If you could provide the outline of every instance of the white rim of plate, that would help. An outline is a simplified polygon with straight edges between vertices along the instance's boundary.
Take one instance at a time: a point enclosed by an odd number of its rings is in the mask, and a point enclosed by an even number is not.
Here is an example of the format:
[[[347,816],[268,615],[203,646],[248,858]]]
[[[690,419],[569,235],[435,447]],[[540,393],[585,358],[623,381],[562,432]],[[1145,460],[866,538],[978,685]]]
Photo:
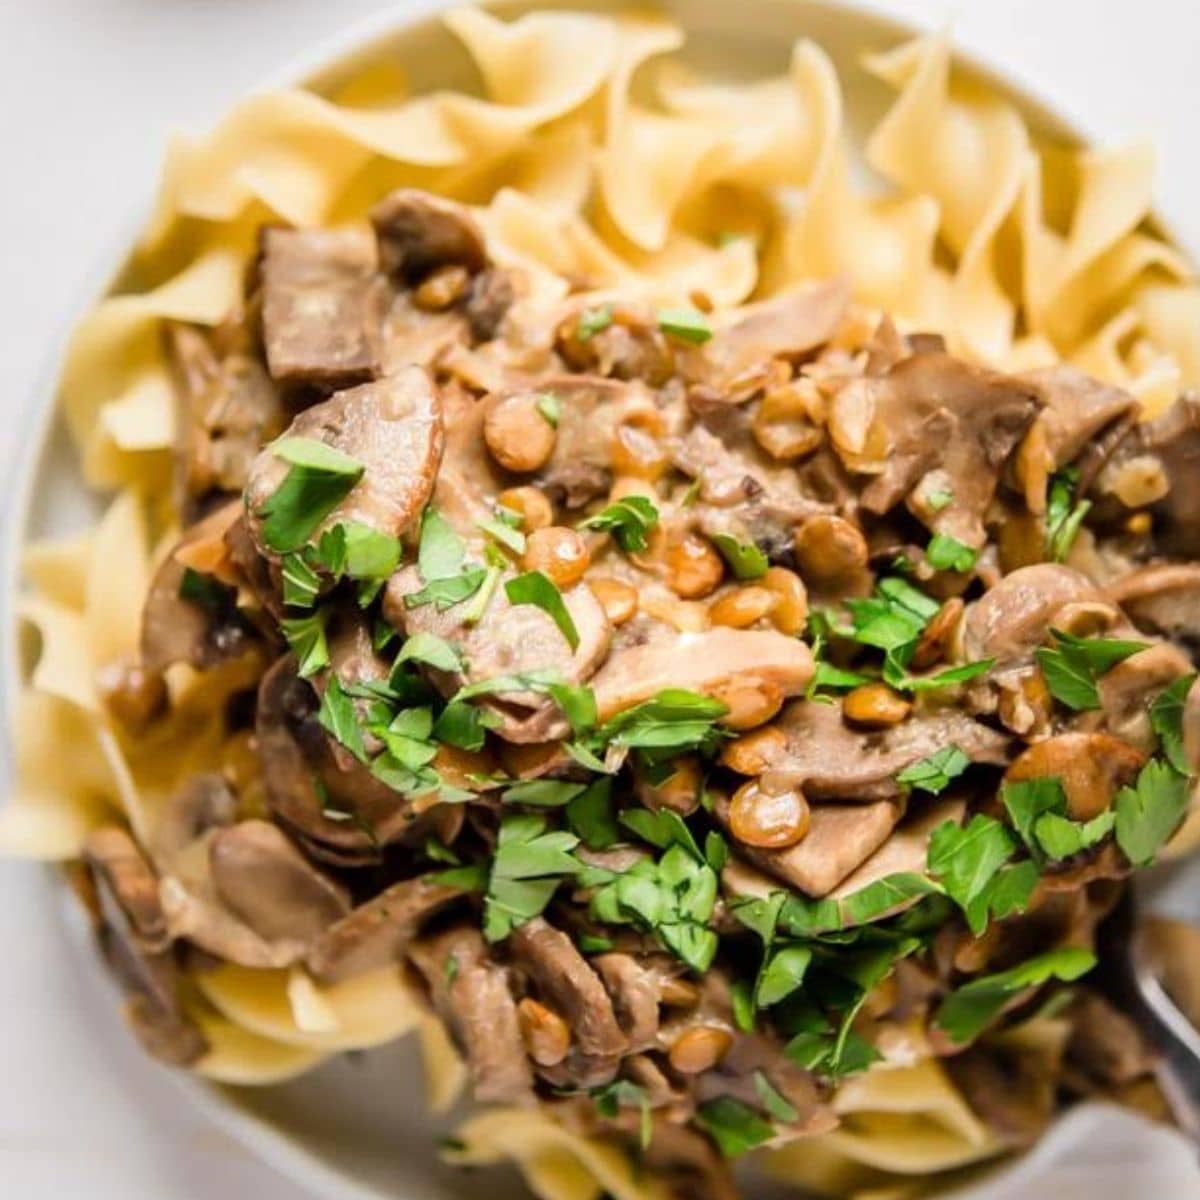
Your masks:
[[[0,564],[0,707],[11,762],[12,731],[11,717],[21,683],[16,602],[20,588],[20,557],[27,540],[36,483],[44,467],[57,410],[57,387],[63,353],[75,325],[104,296],[151,212],[149,198],[141,202],[136,219],[127,220],[88,273],[86,288],[51,337],[36,376],[35,398],[24,414],[18,445],[31,448],[14,466]],[[166,1072],[213,1123],[291,1181],[329,1200],[396,1200],[396,1196],[351,1180],[287,1132],[232,1102],[220,1086],[174,1070]],[[377,41],[400,34],[457,5],[454,0],[412,0],[403,16],[387,8],[361,19],[273,71],[256,91],[302,85]],[[1048,83],[1031,78],[1021,69],[1000,66],[969,36],[954,35],[953,59],[1013,98],[1019,106],[1085,146],[1100,142],[1099,133],[1082,114],[1050,100]],[[1088,1102],[1064,1113],[1030,1152],[1011,1160],[972,1193],[970,1200],[1000,1200],[1002,1191],[1017,1196],[1021,1182],[1033,1179],[1041,1168],[1087,1135],[1098,1114],[1113,1106]],[[822,0],[822,6],[871,20],[898,40],[930,31],[928,26],[894,14],[885,0]],[[1171,212],[1156,204],[1151,218],[1167,239],[1188,254],[1191,249],[1175,235]],[[482,7],[506,10],[512,0],[482,0]],[[563,0],[560,6],[547,2],[545,8],[586,8],[590,6]],[[800,7],[806,0],[769,0],[781,6]]]

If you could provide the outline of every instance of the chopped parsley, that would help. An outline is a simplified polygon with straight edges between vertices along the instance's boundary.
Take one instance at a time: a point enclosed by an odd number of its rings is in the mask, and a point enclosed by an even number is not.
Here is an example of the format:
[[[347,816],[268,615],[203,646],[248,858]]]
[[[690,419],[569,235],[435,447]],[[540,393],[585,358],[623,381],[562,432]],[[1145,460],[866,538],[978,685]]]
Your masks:
[[[505,592],[512,605],[530,605],[540,608],[549,615],[574,652],[579,646],[579,635],[573,619],[556,584],[543,572],[534,570],[525,573],[505,582]]]
[[[1085,499],[1076,500],[1075,491],[1079,481],[1079,472],[1075,467],[1065,467],[1051,476],[1046,516],[1045,550],[1050,559],[1057,562],[1065,562],[1084,520],[1092,506],[1092,501]]]
[[[489,874],[484,911],[484,936],[490,942],[502,941],[516,929],[542,913],[563,879],[576,873],[580,866],[570,854],[580,842],[576,836],[565,831],[547,831],[547,818],[536,814],[515,813],[503,815]]]
[[[1197,673],[1192,673],[1177,680],[1159,694],[1151,706],[1150,715],[1152,730],[1159,738],[1162,752],[1172,767],[1181,775],[1188,776],[1193,772],[1185,752],[1183,736],[1183,718],[1187,697],[1197,679]]]
[[[584,792],[587,785],[549,779],[536,779],[513,784],[501,794],[502,803],[548,808],[563,807]]]
[[[605,850],[620,841],[620,830],[617,820],[613,801],[611,779],[603,778],[593,782],[567,801],[565,813],[569,827],[590,850]]]
[[[1152,760],[1142,768],[1134,785],[1122,788],[1115,800],[1115,830],[1118,846],[1134,866],[1145,866],[1152,862],[1161,846],[1176,832],[1187,812],[1190,796],[1190,781],[1164,760]]]
[[[393,670],[407,662],[419,662],[445,672],[458,672],[464,670],[461,656],[456,648],[440,636],[424,631],[418,631],[406,639],[396,660]]]
[[[685,308],[661,309],[658,313],[658,324],[663,331],[679,339],[695,344],[702,344],[712,338],[712,330],[704,314],[695,309]]]
[[[640,1109],[639,1134],[641,1149],[649,1149],[653,1130],[652,1114],[649,1098],[644,1088],[627,1080],[616,1080],[591,1092],[596,1111],[601,1116],[614,1121],[621,1106]]]
[[[771,1083],[763,1071],[759,1070],[754,1073],[753,1082],[755,1093],[764,1110],[776,1120],[785,1123],[796,1122],[799,1118],[799,1111]]]
[[[606,304],[598,307],[586,309],[580,314],[577,327],[577,334],[580,341],[587,341],[609,327],[613,321],[613,311],[611,305]]]
[[[926,505],[932,512],[937,513],[943,511],[953,503],[955,497],[952,490],[944,488],[930,493],[926,498]]]
[[[537,393],[536,406],[538,411],[551,427],[557,429],[561,418],[562,400],[558,395],[552,392]]]
[[[1051,635],[1054,646],[1038,648],[1035,656],[1051,693],[1059,702],[1076,711],[1101,709],[1101,701],[1097,685],[1098,678],[1126,659],[1147,648],[1147,644],[1139,641],[1096,638],[1082,638],[1053,628]]]
[[[943,533],[936,533],[929,542],[925,552],[926,561],[937,571],[951,571],[964,574],[974,569],[978,556],[974,549],[955,538]]]
[[[326,632],[327,610],[318,610],[302,617],[280,620],[280,627],[290,648],[297,658],[297,672],[301,678],[310,678],[329,665],[330,661]]]
[[[497,543],[519,556],[524,554],[526,546],[526,537],[520,530],[498,518],[486,519],[479,522],[479,528]]]
[[[738,1157],[765,1143],[775,1136],[774,1127],[762,1114],[747,1104],[731,1096],[720,1096],[700,1104],[696,1112],[695,1121],[713,1140],[722,1154],[728,1158]]]
[[[323,727],[361,762],[367,761],[362,728],[359,723],[353,701],[336,675],[331,673],[327,681],[318,712],[318,720]]]
[[[292,552],[283,556],[280,564],[282,584],[282,596],[286,607],[307,609],[313,606],[322,587],[321,577],[307,561],[301,552]]]
[[[736,578],[743,581],[756,579],[764,576],[770,565],[766,554],[756,545],[739,541],[736,537],[728,533],[714,533],[711,538]]]
[[[913,763],[896,774],[896,781],[912,789],[939,795],[956,778],[963,774],[970,765],[971,760],[959,747],[951,745]]]
[[[647,533],[659,523],[659,512],[648,497],[637,495],[630,495],[608,506],[600,512],[580,522],[576,528],[598,530],[610,533],[624,552],[631,553],[646,551],[648,543]]]
[[[291,465],[281,485],[257,511],[262,520],[261,533],[264,544],[273,551],[284,554],[298,550],[305,545],[313,532],[362,478],[365,468],[363,464],[318,440],[293,436],[280,439],[270,445],[271,452]]]
[[[972,980],[947,996],[941,1003],[933,1023],[946,1032],[958,1045],[970,1042],[986,1029],[1015,995],[1029,988],[1040,986],[1053,979],[1072,983],[1095,967],[1096,959],[1092,952],[1076,947],[1062,947],[1033,958],[1006,971]]]
[[[945,892],[963,911],[973,932],[978,936],[986,927],[989,915],[1001,915],[995,910],[1016,911],[1026,904],[1039,875],[1031,862],[1026,866],[1006,867],[1017,848],[1016,839],[999,821],[978,813],[965,828],[952,821],[945,821],[932,832],[928,852],[928,870],[939,881]]]

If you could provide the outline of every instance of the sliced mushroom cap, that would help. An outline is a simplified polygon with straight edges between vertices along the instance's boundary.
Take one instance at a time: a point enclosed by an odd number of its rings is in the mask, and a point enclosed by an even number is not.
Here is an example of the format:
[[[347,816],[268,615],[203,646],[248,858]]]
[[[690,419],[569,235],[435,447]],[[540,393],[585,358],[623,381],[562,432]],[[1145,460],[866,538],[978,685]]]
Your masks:
[[[268,940],[290,937],[309,942],[350,911],[349,900],[343,889],[312,866],[277,826],[262,820],[247,820],[217,833],[209,843],[209,861],[213,883],[220,900],[253,930]]]
[[[254,632],[237,611],[233,592],[229,590],[227,602],[217,590],[211,605],[181,595],[187,568],[179,558],[179,551],[206,539],[221,538],[239,516],[240,502],[232,501],[188,529],[155,572],[143,607],[140,647],[143,670],[156,673],[175,663],[184,662],[202,670],[242,655],[254,642]]]
[[[382,369],[381,346],[382,323],[388,299],[386,282],[377,272],[376,247],[368,229],[294,230],[268,227],[261,236],[262,323],[267,362],[273,379],[288,383],[309,383],[331,389],[349,387],[377,377]]]
[[[867,801],[901,796],[905,788],[895,778],[902,770],[948,746],[956,746],[974,763],[1003,765],[1012,739],[960,710],[948,708],[915,715],[887,729],[872,731],[851,728],[843,718],[841,705],[802,700],[786,705],[775,726],[786,736],[783,745],[768,748],[766,780],[769,786],[797,784],[809,798],[851,801]]]
[[[419,568],[411,565],[393,575],[386,588],[384,602],[385,619],[410,636],[420,631],[433,634],[460,647],[464,670],[453,672],[429,670],[430,678],[443,694],[450,697],[464,685],[510,675],[552,670],[568,685],[590,680],[607,653],[613,631],[603,608],[587,584],[579,584],[562,592],[563,600],[578,635],[578,644],[573,650],[552,617],[536,605],[511,603],[503,584],[514,576],[508,573],[496,587],[483,613],[473,620],[467,620],[474,596],[440,612],[432,602],[409,608],[405,600],[425,587]],[[501,720],[494,731],[504,739],[517,743],[546,742],[565,735],[570,730],[557,707],[544,695],[526,692],[505,693],[501,701],[488,704]]]
[[[737,310],[733,322],[718,329],[689,362],[686,373],[695,380],[730,393],[733,398],[746,398],[761,388],[768,377],[772,359],[797,360],[830,341],[843,320],[850,298],[849,282],[844,276],[815,283],[809,284]]]
[[[718,628],[698,633],[678,633],[663,629],[641,644],[631,644],[615,651],[594,678],[593,687],[602,719],[644,702],[665,688],[682,688],[718,698],[732,682],[745,687],[757,686],[775,695],[786,697],[801,693],[811,679],[813,667],[810,649],[797,639],[773,631]]]
[[[600,978],[579,952],[569,937],[538,916],[515,930],[509,941],[515,964],[529,974],[538,990],[552,1006],[568,1018],[576,1045],[583,1054],[600,1058],[622,1054],[627,1048],[627,1040],[617,1021],[612,1002]]]
[[[611,998],[614,1012],[627,1041],[630,1053],[655,1047],[658,1030],[663,977],[659,972],[649,968],[631,955],[622,953],[606,953],[595,958],[592,962]]]
[[[488,262],[485,240],[481,229],[464,206],[421,190],[404,188],[392,192],[371,209],[370,217],[378,239],[380,265],[384,271],[409,283],[416,282],[436,266],[459,265],[473,273],[482,270]]]
[[[1101,439],[1110,427],[1119,423],[1125,425],[1136,416],[1138,404],[1135,398],[1124,390],[1097,380],[1067,365],[1055,365],[1026,373],[1021,378],[1030,384],[1044,404],[1040,417],[1046,436],[1046,446],[1054,469],[1073,463]],[[1092,465],[1092,473],[1102,464]]]
[[[192,777],[170,798],[157,820],[151,841],[152,857],[161,866],[168,864],[207,831],[232,825],[237,816],[237,801],[224,777],[216,773],[204,773]]]
[[[391,885],[330,926],[315,940],[305,960],[311,974],[320,982],[330,984],[398,961],[404,949],[420,932],[424,923],[463,894],[461,889],[419,877]]]
[[[325,520],[321,529],[340,522],[359,521],[377,532],[397,538],[409,529],[431,497],[443,449],[443,424],[441,398],[426,371],[414,365],[375,382],[341,392],[301,413],[291,424],[287,435],[318,440],[358,461],[365,468],[361,479]],[[250,530],[261,553],[269,556],[274,550],[263,541],[260,511],[282,484],[291,467],[268,447],[256,458],[246,491],[246,507]]]
[[[403,836],[419,819],[408,801],[373,776],[366,767],[339,751],[317,719],[317,700],[311,685],[297,677],[295,659],[286,655],[265,674],[260,685],[256,722],[256,733],[268,803],[287,828],[297,830],[314,850],[326,845],[334,855],[354,854],[377,859],[379,848]]]
[[[1101,704],[1102,719],[1107,730],[1147,754],[1153,753],[1158,737],[1151,725],[1150,708],[1163,689],[1194,670],[1191,658],[1177,647],[1168,643],[1159,643],[1131,656],[1101,676],[1097,683]]]
[[[1166,553],[1187,558],[1200,557],[1200,396],[1185,392],[1164,415],[1146,426],[1144,432],[1146,448],[1160,460],[1166,472],[1169,486],[1166,496],[1154,506],[1156,539]]]
[[[1117,580],[1109,589],[1109,593],[1139,628],[1176,640],[1188,643],[1200,643],[1200,563],[1162,563],[1141,568]]]
[[[963,626],[963,654],[968,661],[993,657],[1000,666],[1030,662],[1034,650],[1044,643],[1057,615],[1067,604],[1104,601],[1104,597],[1087,577],[1071,568],[1056,564],[1044,563],[1020,568],[1005,576],[968,607]]]
[[[196,327],[172,323],[167,329],[167,342],[180,413],[176,436],[176,474],[181,510],[187,517],[213,489],[236,493],[244,486],[251,463],[263,443],[279,434],[287,422],[279,393],[261,363],[244,354],[231,354],[219,360],[208,336]]]
[[[1109,808],[1121,788],[1132,782],[1145,762],[1145,755],[1126,742],[1108,733],[1063,733],[1031,745],[1009,766],[1005,778],[1012,783],[1053,777],[1059,779],[1066,795],[1069,816],[1075,820],[1088,821]]]
[[[160,901],[157,876],[127,831],[114,826],[93,830],[82,851],[98,901],[97,931],[102,951],[126,993],[125,1015],[147,1053],[170,1064],[184,1066],[196,1061],[208,1048],[202,1034],[183,1014],[178,1001],[178,972],[170,946],[171,936],[167,915]]]
[[[901,809],[895,802],[881,801],[849,805],[820,805],[812,809],[808,833],[798,844],[779,850],[763,849],[737,844],[738,853],[769,874],[814,899],[826,896],[882,846],[900,819]],[[729,829],[729,800],[718,796],[713,813]]]
[[[608,494],[613,480],[612,449],[615,433],[623,425],[661,422],[662,418],[652,392],[641,382],[616,380],[594,375],[563,375],[548,377],[538,383],[538,388],[559,397],[560,405],[554,447],[547,462],[534,477],[535,482],[554,500],[569,509],[577,509]]]
[[[478,930],[459,925],[413,944],[408,955],[428,986],[436,1010],[447,1024],[464,1054],[472,1080],[474,1098],[482,1102],[523,1102],[531,1100],[533,1076],[521,1036],[517,1007],[510,988],[509,971],[492,960]]]
[[[885,514],[916,490],[923,477],[936,468],[955,499],[930,518],[932,528],[978,548],[986,541],[983,523],[1005,464],[1042,405],[1033,389],[1013,379],[939,353],[916,354],[897,363],[886,375],[850,381],[835,400],[831,422],[835,443],[852,469],[876,468],[879,472],[862,493],[862,503],[870,513]],[[850,409],[868,423],[860,438],[838,430]],[[856,420],[848,420],[849,429],[857,428]]]

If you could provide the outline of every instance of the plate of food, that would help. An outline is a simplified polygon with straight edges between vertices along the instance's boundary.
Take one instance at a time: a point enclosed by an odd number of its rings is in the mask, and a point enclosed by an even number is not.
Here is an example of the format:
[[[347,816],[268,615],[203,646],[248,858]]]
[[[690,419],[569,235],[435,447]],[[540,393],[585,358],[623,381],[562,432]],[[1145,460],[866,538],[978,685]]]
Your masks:
[[[1200,293],[1190,261],[1151,212],[1147,147],[1093,147],[1045,107],[932,36],[843,4],[685,0],[665,6],[494,4],[373,27],[235,109],[208,135],[171,144],[154,208],[68,342],[24,496],[26,541],[8,620],[17,786],[0,816],[0,850],[61,864],[71,922],[96,940],[133,1035],[224,1125],[325,1196],[452,1200],[479,1192],[559,1200],[912,1195],[1021,1186],[1054,1140],[1116,1103],[1165,1122],[1177,1104],[1141,1022],[1123,1007],[1110,947],[1134,877],[1185,857],[1200,835],[1192,800],[1200,755],[1199,632]],[[1159,929],[1175,1004],[1199,1009],[1186,931]]]

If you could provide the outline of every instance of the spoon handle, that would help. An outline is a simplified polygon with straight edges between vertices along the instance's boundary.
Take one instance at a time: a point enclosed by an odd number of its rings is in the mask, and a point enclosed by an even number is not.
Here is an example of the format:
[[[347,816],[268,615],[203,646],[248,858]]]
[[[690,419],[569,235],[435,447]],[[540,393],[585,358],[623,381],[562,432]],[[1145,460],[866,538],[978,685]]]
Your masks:
[[[1134,969],[1135,979],[1147,1019],[1144,1027],[1151,1036],[1161,1057],[1155,1072],[1163,1094],[1181,1130],[1200,1149],[1200,1033],[1169,997],[1154,972],[1148,968],[1143,955],[1135,954]]]

